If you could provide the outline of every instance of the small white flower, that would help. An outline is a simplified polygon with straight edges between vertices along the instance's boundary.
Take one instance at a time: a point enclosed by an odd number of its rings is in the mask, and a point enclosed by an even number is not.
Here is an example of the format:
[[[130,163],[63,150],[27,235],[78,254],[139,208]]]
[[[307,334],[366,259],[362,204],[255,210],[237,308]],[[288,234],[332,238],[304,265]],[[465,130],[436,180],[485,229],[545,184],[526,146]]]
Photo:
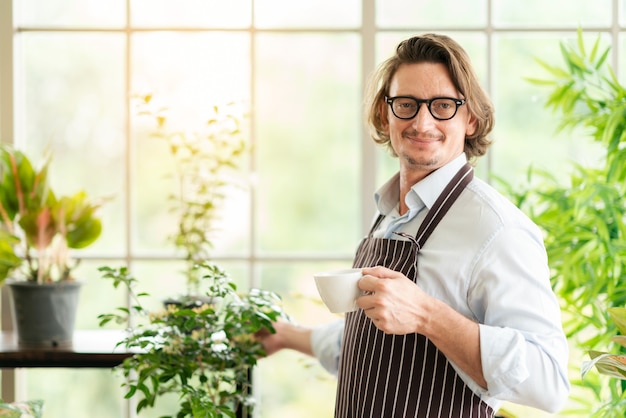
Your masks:
[[[215,332],[211,335],[211,341],[216,342],[221,342],[226,341],[227,337],[225,332],[222,330]]]

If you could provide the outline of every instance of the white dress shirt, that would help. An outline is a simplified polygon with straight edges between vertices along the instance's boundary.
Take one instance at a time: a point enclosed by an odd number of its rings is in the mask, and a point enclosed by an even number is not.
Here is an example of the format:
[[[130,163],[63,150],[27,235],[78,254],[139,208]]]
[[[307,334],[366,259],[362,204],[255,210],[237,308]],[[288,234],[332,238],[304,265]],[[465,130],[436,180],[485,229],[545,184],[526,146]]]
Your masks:
[[[541,231],[527,216],[485,182],[475,176],[421,249],[418,261],[418,284],[426,293],[443,301],[465,316],[479,323],[482,367],[489,389],[482,388],[453,363],[455,370],[471,389],[496,410],[507,400],[553,412],[561,408],[568,396],[570,387],[567,375],[568,345],[562,329],[559,305],[550,285],[548,262]],[[467,160],[463,154],[414,185],[405,198],[409,211],[401,217],[398,212],[399,190],[399,175],[395,176],[379,189],[375,196],[378,211],[386,217],[374,233],[375,237],[402,239],[392,232],[405,232],[414,236],[427,211],[451,179]],[[336,374],[341,347],[343,320],[313,329],[311,341],[314,354],[330,373]]]

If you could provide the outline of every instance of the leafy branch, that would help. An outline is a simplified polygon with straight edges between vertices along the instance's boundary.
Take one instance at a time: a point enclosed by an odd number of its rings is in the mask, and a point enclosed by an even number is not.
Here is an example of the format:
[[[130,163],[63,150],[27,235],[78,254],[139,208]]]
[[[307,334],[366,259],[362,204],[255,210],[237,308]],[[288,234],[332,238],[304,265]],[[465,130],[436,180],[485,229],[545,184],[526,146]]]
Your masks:
[[[276,293],[252,288],[248,293],[240,294],[226,272],[215,264],[203,263],[196,267],[202,280],[207,281],[209,303],[199,303],[185,306],[169,305],[160,312],[149,312],[140,305],[139,298],[148,294],[133,292],[137,281],[125,268],[115,269],[104,267],[100,269],[105,279],[113,280],[114,288],[123,285],[131,294],[136,303],[131,310],[119,307],[116,313],[100,315],[101,325],[113,321],[117,322],[128,320],[131,312],[144,318],[146,322],[129,331],[128,335],[120,344],[136,354],[126,359],[119,367],[127,380],[126,398],[138,396],[137,412],[149,407],[153,407],[160,395],[173,392],[179,396],[180,402],[176,417],[235,417],[235,411],[244,406],[251,407],[253,402],[250,392],[250,371],[260,357],[266,355],[262,345],[255,337],[256,333],[263,330],[275,332],[272,323],[285,315],[282,309],[280,297]]]

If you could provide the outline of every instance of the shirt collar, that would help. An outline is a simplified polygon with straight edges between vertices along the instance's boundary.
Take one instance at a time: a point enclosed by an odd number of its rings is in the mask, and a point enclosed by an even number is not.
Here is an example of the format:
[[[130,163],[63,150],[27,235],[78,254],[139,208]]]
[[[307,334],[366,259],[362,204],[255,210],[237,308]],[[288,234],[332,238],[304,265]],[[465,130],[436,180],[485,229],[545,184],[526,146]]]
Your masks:
[[[410,191],[405,198],[405,202],[409,208],[409,210],[413,210],[423,205],[430,209],[438,197],[443,191],[446,186],[458,171],[467,161],[466,155],[463,153],[445,165],[434,171],[420,181],[413,185]],[[374,197],[379,212],[384,215],[388,215],[397,205],[399,200],[399,173],[396,174],[379,188]]]

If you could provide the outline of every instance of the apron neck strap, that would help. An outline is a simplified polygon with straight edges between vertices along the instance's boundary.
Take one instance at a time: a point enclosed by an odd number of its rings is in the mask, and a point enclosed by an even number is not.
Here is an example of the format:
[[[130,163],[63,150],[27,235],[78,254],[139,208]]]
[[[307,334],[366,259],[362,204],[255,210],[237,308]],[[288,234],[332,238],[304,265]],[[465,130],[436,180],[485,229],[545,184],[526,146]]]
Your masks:
[[[435,228],[453,204],[464,189],[473,179],[473,169],[467,162],[457,173],[448,184],[444,190],[437,199],[430,210],[428,212],[426,217],[419,227],[416,238],[420,248],[422,248],[424,244]]]
[[[448,184],[436,200],[432,207],[428,212],[424,220],[421,224],[415,237],[405,233],[394,233],[408,239],[417,245],[418,252],[423,247],[426,241],[444,216],[464,189],[473,179],[473,168],[467,162],[456,174]]]

